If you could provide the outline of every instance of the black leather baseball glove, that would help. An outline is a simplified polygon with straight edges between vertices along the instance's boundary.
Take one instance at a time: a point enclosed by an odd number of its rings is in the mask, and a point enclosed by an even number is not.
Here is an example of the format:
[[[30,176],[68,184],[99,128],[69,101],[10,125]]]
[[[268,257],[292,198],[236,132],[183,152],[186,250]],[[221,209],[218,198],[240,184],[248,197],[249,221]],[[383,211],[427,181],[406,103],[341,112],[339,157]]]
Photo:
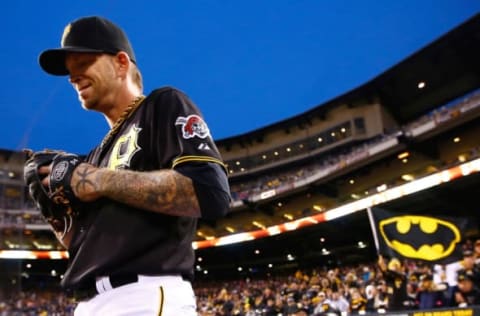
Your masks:
[[[80,201],[75,197],[70,184],[72,175],[74,170],[82,161],[79,156],[61,151],[48,150],[38,152],[26,151],[27,155],[27,159],[24,166],[24,178],[25,182],[28,187],[30,195],[43,216],[56,232],[62,237],[71,229],[74,216],[78,215]],[[42,184],[45,175],[39,175],[39,167],[51,165],[51,172],[49,175],[49,186],[47,187]]]

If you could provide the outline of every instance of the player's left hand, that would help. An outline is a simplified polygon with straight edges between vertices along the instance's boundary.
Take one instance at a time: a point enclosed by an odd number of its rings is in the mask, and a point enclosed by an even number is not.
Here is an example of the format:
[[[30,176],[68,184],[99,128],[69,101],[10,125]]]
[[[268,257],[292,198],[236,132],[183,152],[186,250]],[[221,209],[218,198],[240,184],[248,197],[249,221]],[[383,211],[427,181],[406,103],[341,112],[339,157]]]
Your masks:
[[[37,152],[27,151],[27,158],[24,168],[24,179],[29,191],[30,195],[43,216],[52,227],[55,232],[60,239],[64,238],[70,230],[72,226],[73,218],[78,215],[80,209],[80,205],[71,189],[70,181],[72,173],[81,162],[80,156],[56,150],[45,150]]]
[[[39,174],[44,176],[42,183],[48,190],[48,195],[53,202],[57,204],[68,204],[78,199],[77,198],[71,186],[71,182],[74,171],[82,162],[79,156],[69,153],[65,153],[61,152],[54,156],[50,165],[39,167]]]

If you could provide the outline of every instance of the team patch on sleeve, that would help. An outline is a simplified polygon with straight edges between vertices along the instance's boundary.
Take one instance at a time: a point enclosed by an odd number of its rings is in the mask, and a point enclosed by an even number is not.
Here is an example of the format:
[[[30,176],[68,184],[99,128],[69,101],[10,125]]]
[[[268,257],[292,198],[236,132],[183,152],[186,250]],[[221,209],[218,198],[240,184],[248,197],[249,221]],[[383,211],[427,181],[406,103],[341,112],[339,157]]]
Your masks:
[[[207,138],[210,134],[209,128],[205,122],[200,116],[196,115],[190,115],[186,117],[180,116],[175,120],[175,125],[181,125],[182,131],[182,136],[184,139],[188,139],[196,137],[203,139]]]

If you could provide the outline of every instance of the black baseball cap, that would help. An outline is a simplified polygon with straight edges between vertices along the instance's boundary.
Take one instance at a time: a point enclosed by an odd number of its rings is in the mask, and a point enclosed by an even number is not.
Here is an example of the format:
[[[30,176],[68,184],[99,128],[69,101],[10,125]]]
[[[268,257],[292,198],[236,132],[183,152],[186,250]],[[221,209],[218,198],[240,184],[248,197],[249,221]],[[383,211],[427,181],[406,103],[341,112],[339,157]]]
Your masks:
[[[422,274],[420,277],[420,281],[428,281],[426,280],[432,281],[433,279],[433,275],[428,273],[426,274]]]
[[[473,274],[469,273],[468,272],[464,270],[460,270],[457,275],[457,281],[460,282],[465,280],[469,280],[473,282],[475,281]]]
[[[114,55],[121,51],[126,52],[131,60],[136,63],[134,52],[128,39],[124,31],[112,22],[102,17],[94,16],[79,18],[72,22],[65,27],[61,41],[61,47],[59,48],[45,50],[40,54],[39,59],[40,66],[48,73],[54,75],[69,75],[65,65],[65,57],[67,52],[105,53]]]

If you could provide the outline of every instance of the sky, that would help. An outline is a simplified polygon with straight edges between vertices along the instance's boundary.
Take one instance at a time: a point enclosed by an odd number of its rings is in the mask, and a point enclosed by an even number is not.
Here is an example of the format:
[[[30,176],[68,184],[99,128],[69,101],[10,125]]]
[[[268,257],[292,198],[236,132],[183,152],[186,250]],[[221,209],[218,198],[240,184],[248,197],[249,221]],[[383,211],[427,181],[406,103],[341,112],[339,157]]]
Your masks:
[[[67,78],[47,75],[38,66],[38,55],[45,49],[59,47],[64,27],[71,21],[83,16],[98,15],[108,18],[122,27],[129,36],[144,80],[144,94],[162,86],[173,86],[185,92],[200,108],[215,140],[240,135],[299,114],[328,101],[369,81],[480,12],[480,0],[405,0],[401,1],[347,0],[324,1],[320,0],[189,0],[161,1],[87,0],[77,1],[45,0],[4,1],[0,23],[2,32],[0,102],[2,121],[0,125],[0,149],[19,150],[26,148],[37,150],[47,148],[85,154],[99,143],[109,129],[103,114],[83,110]]]

